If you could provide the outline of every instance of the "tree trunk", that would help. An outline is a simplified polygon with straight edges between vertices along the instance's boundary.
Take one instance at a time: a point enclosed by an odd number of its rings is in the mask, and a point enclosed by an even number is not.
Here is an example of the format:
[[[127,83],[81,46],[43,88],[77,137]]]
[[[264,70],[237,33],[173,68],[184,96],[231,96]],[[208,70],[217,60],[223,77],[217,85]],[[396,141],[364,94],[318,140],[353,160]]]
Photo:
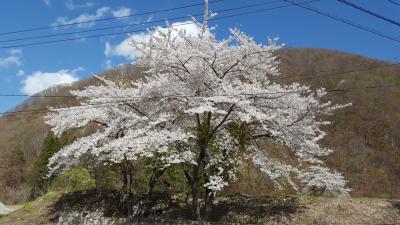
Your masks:
[[[160,170],[159,171],[155,165],[152,170],[152,173],[150,179],[149,177],[148,190],[148,196],[152,198],[153,192],[155,185],[160,177],[164,172],[165,171],[164,169]]]
[[[210,139],[210,128],[211,114],[209,111],[206,115],[206,120],[202,123],[198,114],[196,115],[197,119],[198,128],[197,139],[198,137],[197,144],[199,148],[199,152],[197,160],[196,159],[197,164],[192,166],[192,176],[190,179],[192,191],[192,212],[194,220],[201,220],[200,207],[199,199],[200,191],[200,178],[201,172],[204,168],[205,159],[209,141]]]
[[[130,217],[133,213],[133,201],[132,197],[134,185],[134,180],[133,182],[134,174],[134,170],[133,165],[131,161],[125,159],[125,160],[122,161],[120,165],[123,181],[121,204],[122,208],[121,210],[124,214],[126,217]]]
[[[211,190],[207,188],[205,194],[205,220],[211,220],[213,215],[213,208],[214,194]]]
[[[125,192],[127,190],[128,184],[128,179],[126,167],[125,166],[123,161],[120,166],[122,177],[123,184],[122,188]]]
[[[193,218],[196,220],[200,220],[201,218],[200,214],[199,195],[199,166],[196,166],[196,164],[193,168],[192,183],[192,210]]]
[[[131,162],[127,160],[125,160],[120,164],[123,181],[123,186],[122,188],[124,192],[128,193],[132,193],[134,185],[134,170],[133,166]]]
[[[204,199],[205,199],[205,212],[204,219],[207,220],[211,220],[213,212],[213,206],[214,194],[211,189],[207,188],[206,187]],[[207,171],[203,171],[203,175],[204,177],[205,183],[209,183],[209,177],[206,172]]]
[[[151,197],[153,196],[153,192],[156,182],[155,176],[153,172],[149,180],[148,187],[148,196]]]

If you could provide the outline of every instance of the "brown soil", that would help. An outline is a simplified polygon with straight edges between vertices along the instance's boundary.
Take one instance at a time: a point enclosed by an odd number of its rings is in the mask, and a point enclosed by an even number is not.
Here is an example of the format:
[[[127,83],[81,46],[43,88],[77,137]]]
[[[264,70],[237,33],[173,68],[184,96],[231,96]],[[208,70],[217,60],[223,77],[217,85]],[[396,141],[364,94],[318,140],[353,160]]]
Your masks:
[[[218,197],[215,204],[213,220],[224,223],[257,224],[316,225],[384,225],[400,225],[400,210],[396,208],[395,204],[383,199],[361,198],[341,198],[277,196],[272,197],[268,196],[256,197],[245,195]],[[115,191],[107,191],[99,193],[93,190],[72,193],[63,195],[51,193],[31,203],[26,204],[23,208],[0,219],[0,225],[54,225],[60,211],[85,211],[102,210],[105,217],[125,217],[127,213],[135,213],[137,218],[144,219],[169,220],[174,219],[185,220],[190,219],[190,206],[176,198],[159,194],[150,199],[134,195],[126,197]],[[133,204],[135,210],[128,212],[127,208],[122,206],[128,202]]]

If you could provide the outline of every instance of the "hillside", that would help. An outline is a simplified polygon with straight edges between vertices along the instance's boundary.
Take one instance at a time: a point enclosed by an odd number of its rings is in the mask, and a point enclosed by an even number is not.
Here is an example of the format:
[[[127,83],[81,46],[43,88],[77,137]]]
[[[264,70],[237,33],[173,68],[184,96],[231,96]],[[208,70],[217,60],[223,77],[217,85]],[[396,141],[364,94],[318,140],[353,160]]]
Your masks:
[[[327,138],[323,140],[323,144],[335,150],[327,159],[330,166],[343,173],[353,191],[352,196],[400,197],[400,119],[400,87],[380,88],[361,88],[382,85],[400,85],[400,66],[388,66],[388,64],[360,56],[344,53],[320,49],[282,49],[280,54],[282,78],[277,79],[276,82],[287,83],[294,81],[309,85],[314,88],[324,87],[330,90],[337,89],[350,91],[334,91],[329,94],[329,100],[340,103],[352,102],[353,106],[346,109],[331,117],[332,125],[326,128],[329,134]],[[42,121],[43,112],[21,114],[0,117],[0,198],[4,203],[12,204],[29,199],[29,192],[28,177],[33,164],[41,148],[41,144],[49,129]],[[77,104],[76,100],[67,97],[57,98],[30,98],[14,110],[32,110],[50,107],[57,107]],[[261,174],[254,174],[245,182],[237,182],[233,188],[250,193],[270,193],[271,189]],[[142,75],[139,69],[129,65],[105,72],[104,76],[116,79],[123,77],[135,78]],[[68,91],[96,83],[96,79],[90,78],[75,83],[71,86],[54,88],[45,91],[40,95],[68,95]],[[346,71],[355,71],[350,73]]]

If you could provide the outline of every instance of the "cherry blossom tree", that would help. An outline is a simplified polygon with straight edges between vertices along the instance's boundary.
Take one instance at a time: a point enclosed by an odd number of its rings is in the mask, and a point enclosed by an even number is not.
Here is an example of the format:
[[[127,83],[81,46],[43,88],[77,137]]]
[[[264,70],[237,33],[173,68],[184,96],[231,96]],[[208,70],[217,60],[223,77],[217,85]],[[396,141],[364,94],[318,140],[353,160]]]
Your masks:
[[[145,42],[133,42],[137,55],[137,64],[148,69],[146,80],[139,84],[143,96],[154,99],[152,110],[156,108],[161,112],[170,114],[170,119],[166,126],[173,130],[178,128],[190,132],[195,138],[188,141],[195,159],[184,166],[185,173],[192,188],[193,215],[199,219],[200,211],[198,203],[199,181],[205,180],[206,213],[211,210],[212,200],[215,193],[236,179],[236,172],[244,158],[251,158],[255,164],[273,180],[278,188],[286,184],[298,189],[296,183],[292,180],[295,176],[309,185],[314,182],[321,183],[320,179],[311,179],[307,176],[302,176],[310,169],[312,164],[323,166],[320,157],[330,154],[332,150],[321,147],[318,143],[326,134],[320,127],[330,123],[317,118],[322,114],[331,114],[335,110],[345,106],[335,105],[321,100],[327,94],[323,88],[311,92],[309,87],[294,83],[290,85],[281,85],[272,81],[280,75],[278,68],[279,62],[276,57],[276,50],[281,47],[276,44],[276,40],[270,40],[267,45],[257,44],[252,38],[236,29],[232,29],[230,37],[221,41],[217,40],[205,22],[197,24],[201,31],[198,35],[190,35],[171,26],[168,29],[156,32]],[[298,161],[297,165],[290,165],[281,160],[270,157],[266,151],[259,148],[258,140],[263,138],[285,146],[297,156]],[[345,183],[341,176],[331,176],[327,169],[322,177],[329,178],[339,193],[346,193]],[[238,137],[233,135],[228,126],[233,123],[245,126],[244,146],[240,145]]]
[[[149,37],[140,41],[132,39],[136,65],[146,69],[145,77],[137,81],[122,85],[101,78],[104,84],[71,93],[82,98],[82,105],[66,109],[57,109],[45,119],[52,126],[55,133],[59,134],[73,127],[81,127],[91,123],[96,123],[103,127],[97,133],[79,139],[64,148],[52,158],[49,164],[54,174],[77,164],[82,155],[89,154],[102,162],[115,163],[128,162],[145,158],[154,162],[155,176],[173,164],[180,165],[192,190],[192,211],[195,219],[201,219],[199,195],[204,194],[205,204],[205,219],[211,215],[213,201],[216,193],[236,180],[236,175],[245,160],[250,160],[273,181],[277,188],[289,186],[296,190],[305,187],[316,186],[337,194],[347,194],[346,182],[341,175],[326,168],[321,158],[333,152],[318,143],[327,134],[321,129],[325,125],[329,125],[329,121],[324,121],[322,115],[330,115],[336,110],[346,106],[333,104],[323,100],[327,92],[322,88],[313,90],[298,83],[283,85],[273,81],[280,76],[277,51],[281,46],[276,43],[277,39],[270,39],[266,45],[256,43],[253,38],[236,29],[229,30],[231,34],[227,39],[218,40],[213,32],[214,28],[208,26],[209,15],[207,9],[203,21],[192,20],[200,30],[197,34],[189,33],[172,25],[150,32]],[[260,141],[267,141],[286,147],[297,159],[290,163],[284,159],[271,156],[267,150],[261,146]]]
[[[130,192],[133,187],[133,162],[139,159],[150,159],[153,167],[153,173],[149,183],[150,192],[156,180],[162,173],[165,168],[172,164],[185,161],[191,157],[190,152],[176,152],[175,149],[167,151],[169,144],[186,140],[189,134],[177,131],[172,132],[165,129],[154,129],[160,125],[165,118],[161,115],[155,120],[150,121],[150,117],[136,105],[138,103],[134,100],[127,100],[127,96],[139,96],[140,90],[106,80],[100,77],[96,77],[104,83],[98,86],[90,86],[81,91],[71,91],[72,94],[82,99],[82,105],[73,107],[52,109],[53,112],[45,117],[45,122],[51,126],[53,131],[57,136],[68,130],[74,128],[81,128],[91,123],[98,124],[99,128],[95,133],[78,139],[71,144],[66,146],[49,160],[50,175],[63,172],[80,163],[80,159],[84,156],[92,156],[97,163],[112,163],[120,165],[123,177],[124,184],[123,189]]]

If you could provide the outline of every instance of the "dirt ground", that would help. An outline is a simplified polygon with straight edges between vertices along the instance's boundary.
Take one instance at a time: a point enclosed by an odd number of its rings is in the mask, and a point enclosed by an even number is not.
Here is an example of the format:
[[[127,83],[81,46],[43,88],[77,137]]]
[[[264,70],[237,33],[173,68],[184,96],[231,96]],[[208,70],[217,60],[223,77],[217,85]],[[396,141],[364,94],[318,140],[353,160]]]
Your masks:
[[[260,197],[242,196],[240,197],[229,197],[219,198],[216,204],[216,215],[214,219],[222,224],[225,222],[228,224],[232,222],[242,224],[265,224],[270,225],[274,224],[297,225],[400,225],[400,210],[395,207],[388,201],[384,199],[364,198],[336,198],[299,196],[284,197],[280,198],[274,197]],[[55,203],[59,202],[61,194],[55,193],[50,193],[45,196],[26,204],[20,209],[4,217],[0,218],[0,225],[55,225],[54,221],[56,220]]]
[[[297,224],[330,225],[400,225],[400,210],[394,207],[391,203],[386,200],[381,199],[361,198],[347,198],[343,199],[337,198],[308,198],[306,197],[301,199],[301,203],[306,207],[303,212],[295,215],[289,224]]]

